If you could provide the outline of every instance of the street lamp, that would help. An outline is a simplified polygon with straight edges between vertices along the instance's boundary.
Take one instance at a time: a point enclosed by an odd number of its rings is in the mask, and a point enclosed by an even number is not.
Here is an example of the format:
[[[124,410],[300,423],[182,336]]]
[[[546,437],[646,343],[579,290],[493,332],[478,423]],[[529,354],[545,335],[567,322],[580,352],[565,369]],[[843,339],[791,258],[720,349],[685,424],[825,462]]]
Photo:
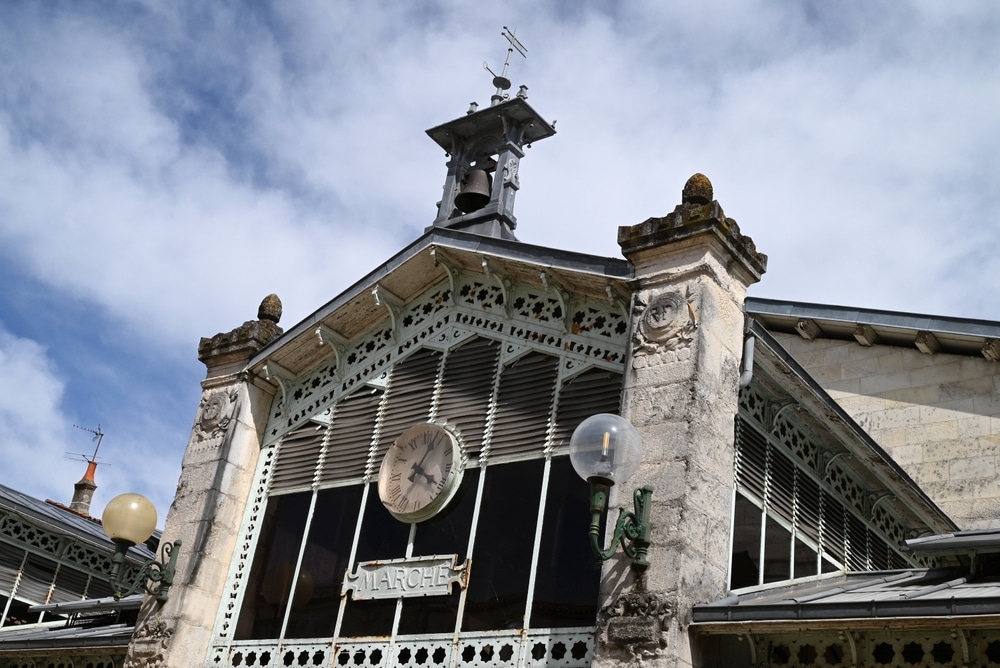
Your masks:
[[[151,559],[141,565],[133,583],[122,582],[122,567],[129,548],[148,539],[155,529],[157,520],[156,510],[151,501],[142,495],[134,493],[126,493],[113,498],[107,505],[102,516],[102,523],[105,533],[115,544],[116,550],[112,560],[112,568],[109,579],[116,600],[137,593],[140,589],[162,601],[167,600],[175,569],[176,552],[182,544],[180,540],[162,545],[164,564]],[[147,582],[158,583],[158,587],[151,589]]]
[[[646,556],[650,541],[650,505],[652,486],[644,486],[633,491],[634,512],[621,509],[610,546],[606,551],[601,549],[600,520],[607,507],[608,495],[611,487],[630,478],[637,470],[642,458],[642,441],[636,429],[624,418],[611,414],[598,414],[585,419],[572,434],[569,448],[571,462],[578,475],[589,483],[591,488],[591,520],[589,531],[591,546],[596,559],[602,561],[610,559],[620,543],[625,554],[632,559],[632,569],[642,572],[648,567]]]

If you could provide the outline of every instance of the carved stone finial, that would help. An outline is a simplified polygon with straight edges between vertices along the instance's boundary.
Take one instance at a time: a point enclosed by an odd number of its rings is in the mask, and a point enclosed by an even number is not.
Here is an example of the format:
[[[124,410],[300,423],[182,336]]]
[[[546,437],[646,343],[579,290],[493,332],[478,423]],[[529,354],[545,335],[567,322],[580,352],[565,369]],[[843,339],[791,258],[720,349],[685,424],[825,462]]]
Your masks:
[[[282,313],[282,304],[279,297],[273,293],[266,296],[262,301],[258,310],[258,320],[268,320],[275,323],[279,323]]]
[[[257,320],[247,322],[232,331],[218,334],[210,338],[202,338],[199,345],[198,354],[200,360],[210,369],[244,363],[265,346],[283,333],[282,328],[277,325],[281,315],[282,307],[280,300],[274,293],[264,298],[259,307]]]
[[[707,204],[713,200],[713,187],[709,179],[704,175],[700,173],[695,173],[687,181],[682,191],[682,204]]]

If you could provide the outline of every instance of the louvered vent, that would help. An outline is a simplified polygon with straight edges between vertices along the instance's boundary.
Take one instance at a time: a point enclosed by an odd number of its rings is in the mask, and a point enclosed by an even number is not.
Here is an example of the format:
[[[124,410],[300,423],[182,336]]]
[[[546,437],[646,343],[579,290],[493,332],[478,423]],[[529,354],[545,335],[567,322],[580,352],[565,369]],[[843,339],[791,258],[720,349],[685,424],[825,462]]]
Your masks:
[[[557,371],[558,359],[539,353],[530,353],[503,370],[500,381],[500,388],[490,449],[490,458],[541,452],[544,448],[549,415],[550,415]]]
[[[618,414],[620,410],[621,395],[623,379],[621,374],[597,368],[593,368],[579,374],[563,384],[560,393],[553,447],[568,447],[572,433],[583,420],[595,414],[604,413]]]
[[[51,603],[63,603],[84,599],[84,594],[88,580],[88,575],[82,572],[67,566],[61,565],[56,580],[56,587],[53,592],[51,599]]]
[[[431,401],[436,381],[442,353],[428,349],[421,349],[393,368],[391,373],[379,442],[377,458],[381,460],[381,455],[396,438],[406,429],[416,423],[427,421],[430,417]]]
[[[462,435],[467,454],[472,457],[481,450],[486,418],[493,387],[493,378],[496,371],[499,344],[495,341],[483,338],[476,338],[451,351],[447,355],[437,414],[439,418],[457,427]]]
[[[7,596],[11,591],[21,566],[22,561],[25,555],[24,550],[5,543],[0,542],[0,596]]]
[[[364,387],[338,403],[335,409],[321,475],[321,483],[341,482],[364,477],[370,458],[371,446],[378,409],[384,392],[374,388]]]
[[[737,481],[747,489],[761,499],[765,497],[767,443],[763,436],[741,418],[737,418],[736,427],[737,450],[736,455],[736,473]]]
[[[283,439],[279,446],[271,489],[275,492],[297,488],[308,487],[312,482],[315,475],[325,429],[322,425],[310,422],[306,426],[292,432]]]
[[[56,562],[36,554],[29,554],[19,583],[14,598],[34,604],[44,604],[48,603],[49,592],[55,577]]]

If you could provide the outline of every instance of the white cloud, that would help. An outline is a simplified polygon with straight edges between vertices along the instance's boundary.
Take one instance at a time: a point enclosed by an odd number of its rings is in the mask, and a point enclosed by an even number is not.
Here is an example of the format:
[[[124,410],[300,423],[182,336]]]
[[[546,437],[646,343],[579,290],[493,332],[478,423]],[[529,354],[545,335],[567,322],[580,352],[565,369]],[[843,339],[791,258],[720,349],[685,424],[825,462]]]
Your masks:
[[[770,258],[770,269],[755,295],[995,319],[1000,277],[994,213],[1000,204],[999,46],[1000,10],[992,2],[831,5],[823,2],[587,3],[506,2],[476,6],[452,0],[411,4],[297,1],[269,4],[142,3],[119,7],[44,4],[0,6],[0,260],[12,275],[53,298],[16,312],[31,323],[15,323],[0,295],[0,313],[36,378],[63,383],[63,406],[51,385],[35,408],[107,425],[112,466],[102,469],[107,491],[135,480],[168,498],[174,482],[141,467],[175,471],[196,409],[196,341],[249,320],[265,293],[280,294],[288,328],[412,241],[433,219],[447,160],[422,131],[464,113],[471,100],[487,105],[491,79],[480,63],[501,69],[506,48],[499,27],[516,27],[530,58],[512,57],[510,78],[529,87],[529,102],[548,120],[558,119],[558,135],[530,149],[521,169],[517,233],[523,241],[603,255],[617,255],[616,228],[672,211],[686,178],[698,170],[712,178],[719,201]],[[61,453],[80,439],[56,418],[43,440]],[[55,306],[78,305],[71,328]],[[0,429],[16,430],[8,411]]]

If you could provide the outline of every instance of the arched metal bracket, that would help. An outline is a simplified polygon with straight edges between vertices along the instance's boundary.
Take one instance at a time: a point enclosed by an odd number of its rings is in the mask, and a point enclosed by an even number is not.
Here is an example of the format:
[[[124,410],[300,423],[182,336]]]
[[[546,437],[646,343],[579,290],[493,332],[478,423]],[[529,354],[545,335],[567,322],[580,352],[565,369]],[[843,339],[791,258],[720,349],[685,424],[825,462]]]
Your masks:
[[[874,513],[879,504],[886,499],[895,499],[895,496],[890,493],[886,492],[877,496],[873,494],[868,497],[871,502],[869,508],[869,519],[873,519]]]
[[[849,666],[859,666],[857,647],[853,634],[849,631],[838,632],[838,638],[849,646],[851,658]]]
[[[398,332],[398,327],[400,323],[399,317],[404,301],[377,283],[372,289],[371,293],[377,306],[384,306],[389,313],[391,330],[395,339]]]
[[[335,359],[335,377],[338,378],[342,376],[342,366],[346,351],[345,347],[348,342],[347,339],[335,331],[323,324],[319,324],[315,330],[315,334],[319,345],[328,345],[330,348]]]
[[[609,280],[606,284],[605,291],[608,298],[614,305],[618,307],[627,322],[630,316],[631,311],[629,307],[629,303],[631,296],[627,297],[623,295],[620,287],[616,284]]]
[[[509,319],[511,316],[511,303],[510,298],[512,290],[512,282],[506,276],[492,268],[487,258],[483,257],[481,263],[486,277],[496,280],[500,288],[503,301],[503,307],[505,316]]]
[[[752,633],[748,633],[737,634],[737,640],[747,642],[748,647],[751,659],[749,666],[757,666],[757,654],[756,641]]]
[[[435,246],[430,246],[430,254],[436,266],[440,266],[444,269],[449,281],[449,304],[455,305],[455,298],[456,280],[460,271],[450,259]]]
[[[824,467],[824,480],[828,479],[833,466],[836,461],[842,457],[846,459],[851,457],[850,453],[845,452],[841,452],[834,455],[827,460]]]
[[[546,270],[540,272],[541,281],[545,290],[553,293],[558,301],[562,312],[562,324],[564,333],[571,332],[572,314],[570,310],[571,302],[571,297],[567,290],[558,282],[550,276]]]
[[[263,366],[263,370],[265,379],[270,382],[275,382],[279,387],[281,395],[280,403],[283,409],[287,408],[286,401],[288,389],[288,384],[295,380],[295,375],[277,363],[271,360],[267,360]]]

